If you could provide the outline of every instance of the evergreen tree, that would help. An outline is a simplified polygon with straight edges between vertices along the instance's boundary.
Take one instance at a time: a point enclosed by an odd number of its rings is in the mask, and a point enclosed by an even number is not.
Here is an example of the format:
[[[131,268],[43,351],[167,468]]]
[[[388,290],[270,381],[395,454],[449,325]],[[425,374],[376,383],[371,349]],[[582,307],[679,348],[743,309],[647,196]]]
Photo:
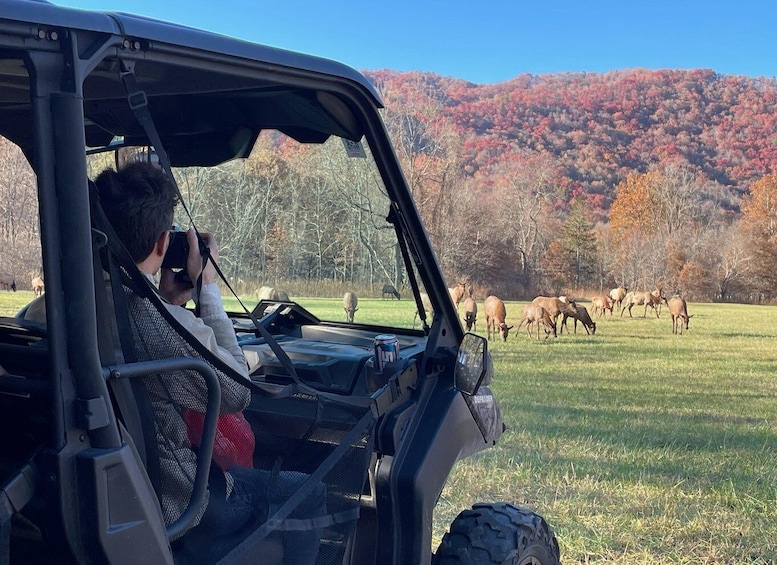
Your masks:
[[[588,216],[584,201],[579,197],[571,203],[569,214],[561,232],[560,242],[567,254],[574,269],[575,277],[574,282],[576,287],[590,283],[595,272],[597,249],[594,227]]]

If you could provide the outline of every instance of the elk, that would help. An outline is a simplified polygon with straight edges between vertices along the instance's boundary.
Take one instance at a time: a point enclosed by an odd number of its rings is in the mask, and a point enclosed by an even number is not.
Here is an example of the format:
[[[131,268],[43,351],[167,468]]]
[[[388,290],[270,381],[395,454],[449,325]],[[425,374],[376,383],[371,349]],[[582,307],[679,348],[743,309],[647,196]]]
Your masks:
[[[691,316],[688,314],[686,301],[678,295],[675,295],[668,301],[667,305],[670,312],[672,323],[672,333],[675,334],[677,333],[682,334],[684,329],[689,330],[689,320]]]
[[[552,297],[538,296],[533,299],[532,304],[539,305],[547,310],[553,323],[554,331],[554,335],[557,331],[557,319],[563,312],[571,316],[575,316],[576,312],[576,304],[574,298],[567,297],[563,300],[557,297]]]
[[[469,297],[464,300],[464,320],[467,331],[476,330],[477,309],[477,305],[474,299]]]
[[[603,295],[597,295],[591,299],[592,305],[592,313],[600,319],[604,314],[606,318],[606,312],[609,310],[611,318],[613,313],[613,304],[612,300],[609,296]]]
[[[385,284],[382,289],[382,299],[388,298],[391,299],[394,297],[398,300],[400,300],[400,295],[394,286],[389,284]]]
[[[638,305],[644,305],[644,310],[643,317],[646,317],[647,307],[653,308],[657,318],[660,318],[660,307],[662,303],[666,304],[667,301],[660,288],[658,288],[651,292],[643,291],[629,291],[624,298],[622,302],[621,313],[622,318],[624,310],[628,309],[629,317],[633,317],[631,311],[633,306]]]
[[[562,311],[563,314],[560,333],[563,333],[563,331],[566,327],[568,334],[568,327],[566,326],[566,322],[569,317],[574,318],[574,333],[576,334],[577,323],[580,321],[586,330],[588,335],[594,335],[596,330],[596,325],[592,320],[586,308],[580,305],[581,306],[576,306],[576,314],[572,315]]]
[[[275,288],[267,286],[261,286],[257,292],[257,300],[279,300],[278,292]]]
[[[282,289],[278,289],[276,290],[277,294],[277,300],[279,301],[283,301],[287,302],[291,301],[291,299],[287,291],[286,291]]]
[[[557,338],[556,329],[547,310],[541,306],[536,304],[527,304],[523,309],[521,320],[516,331],[516,335],[522,324],[526,322],[527,335],[531,338],[531,333],[530,328],[533,323],[537,323],[537,339],[540,340],[540,326],[545,326],[545,340],[551,333]]]
[[[611,297],[613,307],[620,308],[625,297],[628,292],[628,288],[622,285],[614,289],[610,290],[610,299]]]
[[[495,338],[497,331],[501,337],[503,342],[507,342],[508,331],[514,327],[506,325],[506,308],[503,301],[494,295],[489,295],[484,302],[484,307],[486,316],[487,332],[487,338],[490,342],[492,338],[492,331]]]
[[[12,274],[5,273],[0,276],[0,288],[10,291],[11,290],[15,292],[17,290],[15,282],[15,278]]]
[[[421,292],[420,294],[421,302],[427,317],[433,319],[434,315],[434,311],[432,306],[431,301],[427,293]],[[413,326],[415,328],[415,322],[419,315],[417,307],[414,315]]]
[[[344,293],[343,300],[343,306],[346,316],[347,322],[352,323],[354,322],[355,313],[358,309],[358,296],[353,292],[349,291]]]
[[[42,276],[37,276],[32,279],[31,283],[31,287],[33,292],[36,297],[41,295],[44,290],[44,281]]]
[[[257,296],[258,300],[284,301],[287,302],[291,300],[287,292],[284,290],[266,286],[262,286],[257,292]]]
[[[460,303],[463,299],[465,295],[466,291],[466,282],[459,282],[456,287],[449,287],[448,290],[450,294],[452,300],[457,309]]]

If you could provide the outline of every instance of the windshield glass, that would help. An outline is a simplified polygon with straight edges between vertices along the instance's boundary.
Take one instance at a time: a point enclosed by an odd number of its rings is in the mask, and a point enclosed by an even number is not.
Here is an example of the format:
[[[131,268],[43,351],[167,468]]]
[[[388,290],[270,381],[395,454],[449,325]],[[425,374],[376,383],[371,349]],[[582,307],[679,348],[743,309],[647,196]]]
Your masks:
[[[186,205],[199,231],[214,233],[219,245],[220,267],[228,281],[249,311],[262,299],[293,300],[322,320],[346,322],[348,314],[344,304],[345,293],[356,295],[355,323],[404,328],[421,328],[394,226],[386,220],[390,207],[390,200],[366,142],[355,143],[333,136],[323,144],[302,144],[280,133],[264,131],[259,137],[249,157],[208,168],[194,167],[173,169]],[[92,179],[106,166],[114,167],[112,152],[91,156],[89,175]],[[223,284],[222,293],[228,310],[239,312],[243,309]],[[175,223],[184,229],[192,225],[183,206],[178,205]],[[144,151],[137,158],[148,158]]]

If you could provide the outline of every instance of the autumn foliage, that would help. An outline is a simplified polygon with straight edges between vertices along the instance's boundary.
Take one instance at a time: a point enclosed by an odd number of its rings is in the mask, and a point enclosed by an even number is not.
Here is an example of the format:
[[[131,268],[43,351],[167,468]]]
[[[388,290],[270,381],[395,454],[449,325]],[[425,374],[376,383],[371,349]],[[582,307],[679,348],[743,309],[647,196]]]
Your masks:
[[[638,69],[605,73],[562,73],[550,75],[522,75],[504,83],[481,85],[428,73],[402,73],[384,70],[367,73],[381,91],[389,108],[411,106],[431,99],[438,105],[433,120],[451,123],[462,138],[462,171],[467,176],[510,160],[518,152],[549,155],[565,173],[570,187],[579,187],[593,213],[606,211],[615,198],[615,188],[633,172],[645,173],[655,166],[670,163],[689,163],[711,182],[743,192],[753,181],[777,169],[777,144],[773,143],[777,125],[777,80],[724,75],[708,70],[650,70]]]
[[[645,174],[632,173],[616,187],[616,197],[610,210],[610,224],[613,235],[616,239],[621,239],[627,233],[636,232],[648,235],[654,234],[657,230],[657,221],[656,214],[660,204],[657,197],[654,182],[658,174],[656,171]]]
[[[646,289],[663,286],[670,292],[690,293],[692,299],[739,300],[769,300],[777,286],[773,239],[777,218],[767,210],[777,199],[769,200],[761,183],[776,184],[770,173],[777,170],[777,80],[721,75],[708,70],[676,71],[629,70],[603,74],[569,73],[541,76],[523,75],[501,84],[479,85],[426,73],[368,72],[384,96],[389,112],[399,111],[421,116],[427,132],[444,127],[450,138],[456,138],[457,187],[475,195],[469,215],[458,219],[457,245],[478,240],[477,260],[453,262],[441,261],[448,276],[467,277],[488,288],[505,288],[507,295],[527,296],[533,293],[605,288],[619,284]],[[573,202],[582,202],[594,237],[575,240],[570,225]],[[389,129],[396,144],[404,132]]]
[[[427,73],[383,70],[367,72],[385,102],[384,121],[445,276],[451,281],[466,280],[482,297],[491,292],[507,298],[529,298],[535,295],[597,293],[620,284],[646,291],[661,285],[667,292],[681,292],[690,300],[771,301],[777,291],[777,80],[724,75],[707,70],[675,71],[628,70],[603,74],[565,73],[544,76],[524,75],[500,84],[480,85]],[[317,178],[326,168],[308,159],[306,151],[278,135],[263,135],[239,174],[268,189],[264,194],[244,194],[242,180],[195,172],[184,178],[186,184],[220,186],[229,205],[213,211],[216,232],[233,234],[227,243],[237,252],[252,250],[250,261],[234,267],[234,274],[261,273],[281,278],[285,263],[300,264],[300,250],[294,247],[290,227],[310,215],[322,249],[311,272],[328,269],[341,275],[348,265],[357,264],[358,231],[336,196],[323,189],[334,180]],[[27,273],[40,268],[33,176],[18,152],[0,139],[0,188],[5,204],[0,230],[0,244],[9,250],[2,268]],[[279,185],[291,186],[293,190],[277,191]]]
[[[752,257],[752,265],[753,277],[758,288],[761,292],[769,294],[777,287],[777,175],[770,174],[755,182],[750,188],[749,194],[743,199],[742,212],[742,227],[749,244]]]

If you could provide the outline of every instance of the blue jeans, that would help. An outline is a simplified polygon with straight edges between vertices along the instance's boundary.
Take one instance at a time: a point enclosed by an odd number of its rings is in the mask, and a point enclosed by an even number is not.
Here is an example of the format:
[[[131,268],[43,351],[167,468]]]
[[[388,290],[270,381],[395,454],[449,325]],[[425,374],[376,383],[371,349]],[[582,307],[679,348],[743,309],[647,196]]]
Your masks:
[[[301,485],[308,476],[302,473],[283,471],[273,476],[269,471],[251,468],[235,467],[229,470],[234,480],[233,492],[226,500],[218,499],[219,493],[217,488],[211,488],[209,504],[199,524],[173,545],[177,548],[176,561],[179,565],[210,565],[222,558],[264,523]],[[272,544],[282,543],[283,564],[304,565],[315,563],[322,532],[320,527],[287,531],[277,531],[256,544],[257,562],[266,562]],[[292,519],[305,519],[313,517],[321,517],[326,514],[324,486],[320,483],[288,516]]]

